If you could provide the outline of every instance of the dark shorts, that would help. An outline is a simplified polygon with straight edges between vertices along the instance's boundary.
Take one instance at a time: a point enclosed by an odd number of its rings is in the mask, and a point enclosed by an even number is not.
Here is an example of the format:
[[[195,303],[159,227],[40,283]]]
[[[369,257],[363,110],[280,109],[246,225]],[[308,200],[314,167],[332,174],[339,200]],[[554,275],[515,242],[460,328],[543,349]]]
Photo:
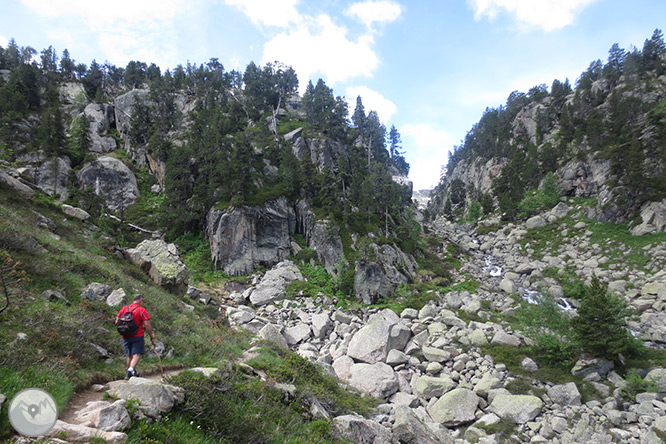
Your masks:
[[[125,349],[126,356],[129,356],[137,354],[141,354],[141,355],[145,353],[145,345],[144,336],[138,336],[140,337],[122,338],[122,342]]]

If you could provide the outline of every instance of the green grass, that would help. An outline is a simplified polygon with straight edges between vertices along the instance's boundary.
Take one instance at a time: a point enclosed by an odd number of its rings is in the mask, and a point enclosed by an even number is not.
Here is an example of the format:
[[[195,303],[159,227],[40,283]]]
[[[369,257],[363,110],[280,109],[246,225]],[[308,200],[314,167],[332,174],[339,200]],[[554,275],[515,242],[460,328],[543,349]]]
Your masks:
[[[48,199],[39,198],[32,205],[0,186],[0,250],[5,250],[12,260],[20,262],[18,269],[26,272],[31,281],[10,286],[10,305],[0,316],[0,370],[2,374],[0,391],[8,396],[24,384],[46,388],[67,389],[69,394],[57,394],[59,405],[64,407],[74,387],[85,387],[92,383],[122,378],[124,371],[124,352],[113,324],[118,308],[109,307],[102,301],[92,302],[81,297],[82,290],[93,281],[107,284],[116,289],[123,288],[129,297],[139,292],[146,296],[146,303],[158,341],[163,341],[171,355],[162,359],[164,367],[201,366],[234,359],[249,347],[249,335],[223,327],[219,312],[196,306],[194,314],[185,308],[181,297],[169,293],[154,284],[145,273],[114,253],[115,239],[106,237],[86,223],[67,217]],[[140,369],[145,373],[159,371],[159,362],[155,356],[148,354],[141,360]],[[71,303],[44,301],[40,295],[46,289],[58,289]],[[38,218],[33,209],[53,221],[54,233],[37,225]],[[35,239],[47,252],[23,247],[29,239]],[[101,358],[92,343],[107,350],[111,361]],[[0,438],[6,436],[10,431],[6,422],[0,424]],[[28,375],[27,379],[15,381],[5,378],[5,375]],[[27,340],[17,340],[18,333],[26,333]]]
[[[261,349],[261,355],[247,363],[267,372],[267,381],[247,377],[240,367],[234,367],[210,378],[191,372],[183,372],[170,379],[171,383],[183,387],[187,393],[185,403],[176,407],[160,427],[151,429],[141,424],[136,428],[143,436],[163,442],[208,442],[209,437],[220,443],[301,443],[306,444],[343,442],[336,438],[329,422],[310,417],[308,413],[310,404],[315,396],[330,412],[341,411],[348,412],[346,404],[340,402],[337,391],[344,392],[333,378],[324,376],[315,365],[290,352],[272,350],[269,346]],[[289,395],[274,386],[279,381],[295,384],[298,388],[294,395]],[[190,435],[190,441],[178,441],[177,437]],[[361,402],[354,400],[353,406],[362,408]],[[137,436],[133,426],[130,437]],[[171,433],[173,440],[169,439]]]
[[[67,377],[60,373],[39,365],[34,365],[19,371],[6,367],[0,368],[0,393],[4,394],[7,398],[7,402],[3,404],[0,413],[0,438],[6,438],[10,434],[12,429],[9,423],[8,414],[9,403],[14,396],[22,390],[29,388],[40,388],[46,391],[52,395],[56,402],[59,413],[64,410],[74,391],[74,385]]]

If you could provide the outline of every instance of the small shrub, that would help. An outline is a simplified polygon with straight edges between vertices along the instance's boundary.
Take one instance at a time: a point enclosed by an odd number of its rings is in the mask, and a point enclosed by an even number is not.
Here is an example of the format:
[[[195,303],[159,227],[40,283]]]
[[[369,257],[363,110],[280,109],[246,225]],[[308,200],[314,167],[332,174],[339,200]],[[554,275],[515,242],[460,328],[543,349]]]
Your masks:
[[[634,402],[637,394],[647,392],[659,392],[659,387],[654,380],[643,380],[636,369],[633,368],[629,370],[625,379],[625,386],[622,392],[623,396]]]

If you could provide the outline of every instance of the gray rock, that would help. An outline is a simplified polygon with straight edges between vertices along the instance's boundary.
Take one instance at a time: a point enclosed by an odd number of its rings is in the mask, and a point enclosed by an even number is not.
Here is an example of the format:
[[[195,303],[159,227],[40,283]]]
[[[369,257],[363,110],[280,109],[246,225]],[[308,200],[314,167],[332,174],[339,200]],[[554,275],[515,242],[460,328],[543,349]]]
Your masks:
[[[124,250],[124,256],[133,263],[139,267],[151,277],[155,283],[170,290],[179,294],[186,294],[189,277],[185,266],[181,260],[176,247],[174,244],[168,244],[159,238],[154,240],[145,240],[132,249]]]
[[[439,362],[439,363],[447,361],[451,359],[451,352],[437,348],[436,347],[424,346],[422,349],[423,356],[430,362]]]
[[[181,402],[184,398],[184,391],[182,388],[155,382],[144,378],[134,377],[127,381],[113,381],[109,383],[109,395],[117,398],[126,400],[131,399],[137,399],[140,403],[139,408],[147,415],[153,417],[169,412],[177,402]]]
[[[67,305],[71,305],[68,299],[59,291],[55,290],[47,290],[42,293],[42,299],[52,302],[63,302]]]
[[[476,394],[470,390],[465,388],[458,388],[446,393],[434,404],[429,408],[428,412],[434,421],[448,427],[456,427],[460,425],[474,421],[476,412],[480,399]]]
[[[581,395],[575,383],[571,382],[564,384],[556,385],[548,389],[547,393],[553,402],[564,407],[569,406],[581,406]]]
[[[124,289],[120,288],[112,291],[106,299],[106,304],[111,307],[116,307],[122,305],[128,304],[127,296]]]
[[[109,286],[101,283],[93,282],[86,287],[81,294],[81,297],[93,301],[104,301],[112,293],[113,289]]]
[[[126,409],[124,400],[118,400],[112,404],[106,401],[98,401],[88,402],[86,407],[77,412],[77,418],[79,423],[91,422],[95,428],[105,431],[119,431],[127,429],[130,424],[130,417]]]
[[[61,101],[66,104],[74,104],[80,101],[87,101],[87,97],[82,83],[78,82],[67,82],[60,85],[59,96]]]
[[[409,362],[410,357],[403,352],[392,348],[389,352],[386,359],[386,363],[392,366],[400,365]]]
[[[69,197],[71,164],[69,158],[58,158],[54,160],[46,160],[33,170],[35,185],[47,194],[57,197],[60,202],[64,201]]]
[[[585,378],[593,374],[598,374],[601,379],[605,378],[613,368],[614,364],[610,361],[603,358],[595,358],[593,359],[582,359],[576,362],[571,371],[572,375],[578,377]]]
[[[422,376],[416,382],[414,388],[417,394],[427,400],[434,397],[440,397],[444,394],[454,389],[458,385],[448,376],[444,375],[440,377]]]
[[[34,191],[28,186],[24,184],[19,180],[7,173],[4,169],[0,168],[0,183],[3,183],[11,188],[18,193],[22,197],[26,199],[30,199],[34,196]]]
[[[358,415],[346,415],[333,418],[333,424],[336,430],[344,437],[355,443],[372,444],[386,444],[391,442],[391,434],[388,430],[378,423]]]
[[[489,391],[493,389],[502,388],[503,386],[502,382],[497,376],[492,373],[485,373],[481,379],[477,383],[474,387],[473,391],[479,396],[483,398],[487,398]]]
[[[521,363],[521,368],[530,372],[534,372],[538,371],[539,368],[535,361],[528,357],[525,357]]]
[[[264,339],[268,340],[285,349],[289,349],[289,345],[286,339],[282,334],[279,327],[273,324],[267,324],[259,331],[258,336]]]
[[[67,436],[67,443],[74,444],[83,444],[91,442],[91,438],[95,437],[103,439],[108,444],[121,444],[126,442],[128,437],[125,433],[119,432],[106,432],[92,427],[88,427],[81,425],[69,424],[62,421],[58,420],[55,425],[45,436],[49,438],[58,438],[63,436]]]
[[[304,279],[298,267],[292,261],[282,261],[264,275],[259,283],[255,288],[251,290],[249,298],[251,303],[257,306],[265,305],[278,299],[286,296],[286,288],[289,283],[296,280],[302,280]]]
[[[555,219],[559,219],[566,216],[571,210],[571,208],[564,203],[560,201],[550,212],[551,216],[555,218]]]
[[[345,355],[335,359],[332,365],[336,375],[341,381],[348,381],[350,376],[350,370],[354,363],[353,359]]]
[[[532,420],[541,413],[543,406],[543,401],[537,397],[529,395],[514,395],[500,394],[494,398],[490,406],[490,410],[501,418],[508,419],[517,424],[524,424]]]
[[[90,214],[88,214],[85,210],[65,204],[61,206],[62,211],[68,216],[73,217],[80,220],[85,221],[90,218]]]
[[[436,432],[425,425],[409,407],[402,405],[397,405],[394,411],[395,419],[392,428],[393,436],[402,444],[454,444],[453,438],[444,430]]]
[[[546,225],[547,221],[541,216],[537,215],[530,218],[526,221],[525,226],[528,229],[532,229],[542,227]]]
[[[313,334],[316,339],[324,339],[332,327],[333,325],[331,319],[327,313],[321,313],[319,314],[314,314],[312,317],[312,328]]]
[[[491,341],[491,343],[496,344],[506,345],[518,347],[521,345],[521,340],[517,336],[506,333],[503,329],[496,332]]]
[[[209,378],[215,375],[220,374],[220,369],[219,369],[215,367],[195,367],[190,369],[190,371],[200,373]]]
[[[338,274],[337,266],[341,261],[346,267],[347,263],[344,257],[342,241],[339,232],[339,227],[330,220],[316,220],[309,232],[308,241],[308,247],[316,252],[318,258],[328,273],[334,276]]]
[[[400,322],[400,318],[392,310],[386,309],[371,317],[365,326],[360,329],[352,338],[349,344],[347,354],[352,358],[356,360],[371,364],[378,362],[385,362],[389,350],[394,348],[391,339],[391,329]]]
[[[295,345],[301,342],[310,337],[311,333],[311,329],[309,325],[301,323],[293,327],[289,327],[284,330],[284,336],[288,344],[291,346]]]
[[[352,365],[350,369],[350,376],[348,381],[351,386],[363,392],[379,398],[386,398],[399,390],[399,384],[397,376],[393,369],[388,365],[382,362],[378,362],[374,364],[369,364],[361,363]]]
[[[270,267],[288,258],[291,254],[289,233],[295,231],[296,223],[296,218],[293,210],[289,205],[286,198],[281,197],[267,202],[261,206],[250,207],[246,206],[233,206],[219,211],[214,206],[209,212],[207,218],[207,235],[211,244],[211,251],[215,266],[231,276],[243,275],[251,272],[260,264]]]
[[[104,200],[107,207],[113,211],[119,211],[136,202],[139,196],[139,192],[137,180],[131,170],[121,161],[115,158],[106,156],[102,156],[92,162],[86,163],[78,173],[77,177],[81,187],[89,189]]]
[[[512,280],[507,279],[503,279],[500,283],[499,288],[504,292],[509,294],[513,294],[516,293],[516,289],[515,285]]]
[[[659,388],[659,392],[666,392],[666,368],[654,368],[646,375],[645,380],[651,380],[655,382]]]
[[[393,293],[394,287],[389,280],[380,265],[376,262],[363,260],[356,263],[354,282],[354,292],[358,299],[367,304],[374,304],[378,299],[388,297]]]

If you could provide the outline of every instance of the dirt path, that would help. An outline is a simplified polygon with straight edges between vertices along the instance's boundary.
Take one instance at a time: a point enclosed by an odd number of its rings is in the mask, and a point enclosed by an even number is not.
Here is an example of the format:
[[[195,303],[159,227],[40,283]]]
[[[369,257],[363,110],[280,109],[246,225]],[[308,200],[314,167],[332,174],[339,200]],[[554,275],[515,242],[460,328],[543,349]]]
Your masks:
[[[106,390],[96,391],[91,387],[75,393],[72,397],[69,405],[66,411],[60,413],[59,419],[67,423],[76,424],[76,420],[77,412],[87,406],[87,402],[99,401],[101,400]],[[155,381],[159,381],[163,378],[160,372],[154,374],[143,376],[140,377]],[[164,371],[164,377],[175,375],[186,369],[173,369]]]

